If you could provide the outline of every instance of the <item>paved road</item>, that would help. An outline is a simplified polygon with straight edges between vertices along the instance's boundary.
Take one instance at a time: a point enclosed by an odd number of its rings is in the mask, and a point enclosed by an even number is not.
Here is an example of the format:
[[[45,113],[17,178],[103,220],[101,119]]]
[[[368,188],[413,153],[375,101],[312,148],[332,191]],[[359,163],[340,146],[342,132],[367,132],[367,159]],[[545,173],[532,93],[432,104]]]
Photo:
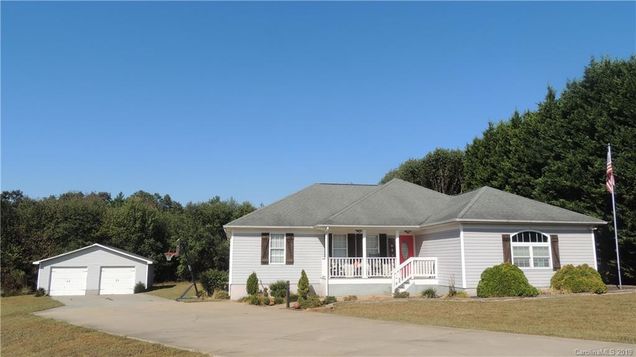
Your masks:
[[[210,353],[216,356],[244,356],[248,355],[269,356],[324,356],[467,355],[557,355],[574,356],[577,350],[590,350],[602,348],[636,348],[635,345],[502,333],[369,320],[314,312],[290,311],[276,307],[260,307],[231,302],[181,303],[143,294],[134,295],[67,297],[59,298],[66,306],[40,312],[40,316],[53,318],[119,335],[123,335],[173,346]]]

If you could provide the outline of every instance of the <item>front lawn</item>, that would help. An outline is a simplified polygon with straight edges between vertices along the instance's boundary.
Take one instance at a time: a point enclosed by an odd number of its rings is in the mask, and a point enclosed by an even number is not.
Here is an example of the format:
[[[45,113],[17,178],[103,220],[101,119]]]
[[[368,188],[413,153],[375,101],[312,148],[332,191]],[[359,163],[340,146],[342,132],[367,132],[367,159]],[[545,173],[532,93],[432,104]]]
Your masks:
[[[203,355],[173,348],[112,335],[54,320],[36,316],[31,313],[63,305],[48,297],[35,297],[31,295],[5,297],[0,299],[1,305],[1,325],[0,329],[1,347],[1,355],[6,356],[203,356]]]
[[[366,318],[407,322],[411,323],[518,333],[631,343],[636,343],[636,334],[633,329],[636,324],[636,293],[599,295],[570,295],[542,298],[503,300],[478,300],[466,299],[456,300],[434,299],[416,299],[374,302],[359,302],[337,303],[331,313]]]
[[[182,281],[180,282],[167,282],[154,284],[147,293],[156,296],[168,299],[175,300],[180,297],[183,292],[191,285],[192,282]],[[196,298],[195,290],[192,288],[185,297],[188,298]],[[197,283],[197,289],[202,292],[202,287],[200,283]]]

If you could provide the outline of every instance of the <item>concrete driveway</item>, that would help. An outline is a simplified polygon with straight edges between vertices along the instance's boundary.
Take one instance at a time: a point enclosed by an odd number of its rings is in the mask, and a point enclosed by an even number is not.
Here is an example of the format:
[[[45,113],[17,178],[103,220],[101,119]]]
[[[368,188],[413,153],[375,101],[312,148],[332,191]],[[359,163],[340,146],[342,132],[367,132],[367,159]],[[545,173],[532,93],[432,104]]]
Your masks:
[[[418,325],[353,318],[315,312],[290,311],[277,307],[260,307],[231,302],[180,303],[144,294],[135,295],[64,297],[57,298],[67,306],[41,312],[37,315],[61,320],[118,335],[122,335],[212,354],[216,356],[241,356],[248,355],[271,356],[369,356],[424,355],[557,355],[574,356],[579,351],[593,355],[593,350],[604,348],[635,348],[635,345],[492,332]]]

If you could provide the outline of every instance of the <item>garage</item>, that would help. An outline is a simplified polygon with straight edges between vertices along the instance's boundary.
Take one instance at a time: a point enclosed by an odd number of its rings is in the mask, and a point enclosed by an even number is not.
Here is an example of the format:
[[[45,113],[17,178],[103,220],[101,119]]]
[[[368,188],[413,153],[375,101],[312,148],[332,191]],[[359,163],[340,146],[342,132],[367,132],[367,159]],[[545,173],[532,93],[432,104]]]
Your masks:
[[[85,295],[86,289],[87,271],[87,267],[74,267],[70,268],[66,267],[55,267],[51,269],[51,277],[50,290],[49,294],[53,296],[76,295]]]
[[[37,288],[43,288],[50,296],[64,296],[133,294],[135,285],[141,283],[146,287],[152,286],[153,278],[153,260],[121,249],[100,244],[94,244],[85,247],[33,262],[38,267]]]
[[[135,280],[135,274],[136,272],[134,267],[102,267],[100,277],[100,288],[99,295],[114,294],[131,294],[134,292]]]

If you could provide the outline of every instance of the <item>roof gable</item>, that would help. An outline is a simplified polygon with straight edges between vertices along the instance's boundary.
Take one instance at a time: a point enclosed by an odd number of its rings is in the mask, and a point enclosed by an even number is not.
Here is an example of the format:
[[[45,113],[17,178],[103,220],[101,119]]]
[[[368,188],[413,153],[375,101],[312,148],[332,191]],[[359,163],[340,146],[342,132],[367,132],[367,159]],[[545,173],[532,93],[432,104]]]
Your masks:
[[[31,264],[37,265],[43,262],[56,259],[65,256],[80,252],[94,247],[97,247],[108,251],[117,253],[131,258],[145,262],[148,264],[153,264],[154,261],[136,254],[132,253],[116,248],[101,244],[96,243],[91,245],[67,252],[51,257],[35,261]]]

